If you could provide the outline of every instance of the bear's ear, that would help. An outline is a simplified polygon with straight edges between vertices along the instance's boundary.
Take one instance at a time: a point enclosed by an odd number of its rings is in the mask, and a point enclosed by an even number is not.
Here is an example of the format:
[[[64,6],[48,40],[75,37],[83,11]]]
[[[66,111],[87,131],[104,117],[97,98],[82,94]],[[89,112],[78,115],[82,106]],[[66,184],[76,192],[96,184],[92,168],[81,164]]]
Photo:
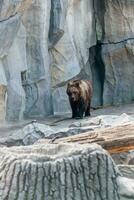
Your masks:
[[[75,86],[78,87],[80,86],[81,81],[79,80],[75,82]]]
[[[69,81],[67,86],[69,87],[74,83],[72,81]]]
[[[69,94],[69,89],[72,84],[71,80],[70,82],[67,83],[67,86],[66,93]]]
[[[67,87],[66,94],[70,93],[69,92],[68,89]]]
[[[69,89],[69,88],[67,88],[66,93],[69,97],[71,93]]]

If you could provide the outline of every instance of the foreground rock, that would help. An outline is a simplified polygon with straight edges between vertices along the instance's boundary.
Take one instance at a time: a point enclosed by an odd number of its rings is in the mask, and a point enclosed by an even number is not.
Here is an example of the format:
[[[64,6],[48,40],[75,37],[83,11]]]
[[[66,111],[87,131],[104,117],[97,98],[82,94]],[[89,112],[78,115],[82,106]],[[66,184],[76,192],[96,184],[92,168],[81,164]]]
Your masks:
[[[39,143],[44,143],[48,142],[48,143],[52,142],[56,144],[61,143],[65,143],[67,142],[83,144],[92,143],[96,143],[100,145],[110,153],[112,154],[123,153],[134,149],[134,123],[130,123],[119,126],[115,126],[110,128],[101,129],[101,130],[92,131],[80,134],[73,136],[61,138],[54,138],[52,141],[48,140],[47,141],[45,140],[44,139],[39,141]]]
[[[85,127],[92,126],[100,128],[102,128],[116,126],[129,122],[134,121],[134,117],[132,117],[128,115],[125,113],[124,113],[120,115],[101,115],[96,117],[84,119],[76,122],[72,122],[74,123],[70,124],[70,127]]]
[[[42,138],[54,139],[56,136],[56,138],[67,137],[73,135],[79,134],[80,133],[84,133],[84,132],[93,130],[93,127],[71,127],[73,128],[65,127],[66,128],[59,127],[55,128],[57,127],[52,128],[51,126],[43,124],[41,124],[35,121],[33,121],[19,130],[13,132],[10,136],[1,138],[0,141],[0,145],[3,146],[13,146],[28,145],[33,144],[37,141]]]
[[[53,141],[58,138],[61,138],[81,134],[79,133],[91,132],[91,135],[94,135],[93,131],[96,130],[99,132],[103,129],[110,127],[116,127],[112,129],[113,133],[117,131],[117,130],[121,132],[122,128],[118,130],[117,126],[121,126],[127,123],[129,124],[133,123],[134,119],[134,118],[127,115],[127,114],[123,113],[123,114],[118,116],[116,115],[101,115],[96,117],[90,118],[85,118],[81,120],[77,120],[73,121],[69,119],[68,122],[66,119],[65,121],[61,119],[61,123],[58,123],[60,120],[54,122],[48,123],[49,125],[38,123],[36,120],[31,122],[18,130],[14,131],[13,132],[10,136],[6,137],[2,137],[0,140],[0,145],[5,146],[11,146],[28,145],[33,144],[37,141],[43,138],[51,139]],[[132,129],[130,125],[131,131],[132,133]],[[124,131],[127,129],[123,130]]]
[[[66,144],[55,145],[50,144],[45,146],[43,145],[37,145],[26,147],[0,148],[0,200],[9,200],[13,199],[18,200],[24,199],[33,200],[42,200],[46,199],[51,200],[61,200],[65,199],[70,200],[70,199],[79,200],[99,199],[116,200],[130,200],[134,199],[134,191],[133,193],[134,181],[123,177],[122,178],[119,171],[109,155],[99,146],[94,144],[92,145]]]
[[[118,165],[119,170],[120,170],[124,177],[125,177],[129,178],[134,179],[134,165],[133,164],[131,165]]]

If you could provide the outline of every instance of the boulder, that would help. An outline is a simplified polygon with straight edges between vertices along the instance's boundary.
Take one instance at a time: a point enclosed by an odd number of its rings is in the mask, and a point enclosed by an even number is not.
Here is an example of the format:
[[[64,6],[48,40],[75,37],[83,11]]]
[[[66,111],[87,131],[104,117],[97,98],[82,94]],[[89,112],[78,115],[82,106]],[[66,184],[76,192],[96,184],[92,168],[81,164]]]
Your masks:
[[[7,147],[0,148],[0,166],[1,170],[0,177],[0,200],[8,199],[6,200],[14,199],[18,200],[25,199],[33,200],[50,199],[48,200],[57,199],[59,200],[64,199],[73,199],[75,200],[82,199],[86,200],[91,199],[124,200],[129,200],[134,198],[134,191],[133,193],[134,182],[133,180],[121,176],[120,172],[115,164],[109,155],[99,146],[95,144],[90,145],[68,144],[64,144],[56,145],[50,144],[45,146],[40,144],[41,145],[37,145],[26,147],[19,147],[5,148]]]

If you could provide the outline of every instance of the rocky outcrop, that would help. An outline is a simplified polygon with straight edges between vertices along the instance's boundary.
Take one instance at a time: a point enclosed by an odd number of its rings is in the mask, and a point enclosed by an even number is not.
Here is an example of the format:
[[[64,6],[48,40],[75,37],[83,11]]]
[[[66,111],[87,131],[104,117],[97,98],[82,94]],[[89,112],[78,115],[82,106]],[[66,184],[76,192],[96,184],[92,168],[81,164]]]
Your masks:
[[[5,148],[0,149],[0,155],[1,159],[0,166],[1,170],[0,177],[0,196],[1,200],[7,199],[17,199],[15,200],[24,199],[51,199],[86,199],[101,199],[105,198],[108,200],[114,200],[123,199],[134,199],[133,192],[125,198],[124,192],[128,189],[124,184],[130,179],[125,180],[121,177],[117,168],[109,156],[99,146],[95,145],[75,145],[70,144],[52,145],[46,145],[46,147],[39,145],[29,147],[9,148],[11,149]],[[132,182],[129,186],[129,191],[131,188],[134,183]],[[122,178],[123,179],[122,186],[120,182]]]
[[[134,90],[133,86],[134,80],[134,76],[133,57],[134,51],[133,47],[134,39],[133,9],[134,5],[133,1],[125,0],[120,1],[102,0],[101,2],[97,0],[87,0],[79,1],[73,0],[69,1],[61,0],[57,0],[45,1],[41,0],[35,1],[30,0],[12,1],[4,0],[0,2],[0,84],[6,86],[6,95],[3,101],[6,105],[2,118],[9,120],[15,120],[32,117],[43,117],[55,113],[64,113],[70,111],[70,109],[66,93],[66,84],[70,79],[81,78],[91,79],[93,84],[94,94],[92,102],[92,106],[107,105],[112,105],[134,101]]]
[[[133,190],[134,184],[134,180],[122,177],[117,167],[114,163],[110,156],[99,146],[95,144],[91,145],[67,144],[53,145],[51,144],[46,146],[42,145],[39,146],[37,145],[26,147],[0,148],[0,198],[1,200],[8,199],[6,200],[14,199],[18,200],[23,199],[33,200],[38,199],[38,200],[45,199],[54,200],[68,199],[68,200],[72,199],[76,200],[81,199],[87,200],[89,199],[126,200],[130,199],[131,200],[134,198],[134,194]]]

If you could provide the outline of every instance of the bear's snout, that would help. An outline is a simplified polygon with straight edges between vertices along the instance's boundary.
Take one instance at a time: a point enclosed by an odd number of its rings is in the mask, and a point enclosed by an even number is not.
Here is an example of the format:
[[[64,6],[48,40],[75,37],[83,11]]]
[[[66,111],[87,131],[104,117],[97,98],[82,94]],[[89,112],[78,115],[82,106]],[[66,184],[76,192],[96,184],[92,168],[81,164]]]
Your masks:
[[[69,97],[71,101],[75,101],[75,96],[74,95],[70,95]]]
[[[75,101],[75,97],[71,97],[71,100],[74,101]]]

